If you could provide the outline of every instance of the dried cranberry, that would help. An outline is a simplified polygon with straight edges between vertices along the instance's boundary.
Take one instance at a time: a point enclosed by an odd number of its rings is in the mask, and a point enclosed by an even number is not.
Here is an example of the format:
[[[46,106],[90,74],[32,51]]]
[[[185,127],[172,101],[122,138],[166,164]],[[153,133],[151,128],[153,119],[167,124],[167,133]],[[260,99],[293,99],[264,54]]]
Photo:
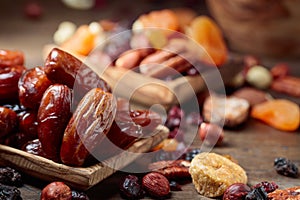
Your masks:
[[[286,158],[279,158],[281,157],[274,159],[274,167],[277,172],[278,173],[285,176],[297,178],[298,176],[298,167],[292,162]]]
[[[263,187],[259,187],[257,188],[256,188],[251,191],[246,195],[245,200],[268,200],[268,196],[266,192]]]
[[[127,175],[121,183],[120,186],[120,192],[122,197],[126,199],[136,199],[143,198],[145,194],[145,192],[142,187],[137,176],[133,175]]]
[[[181,122],[184,118],[184,111],[177,106],[173,106],[169,111],[167,117],[166,126],[171,130],[172,130],[177,127],[178,128],[180,126]]]
[[[276,183],[272,182],[262,181],[264,182],[259,183],[252,187],[255,188],[263,187],[267,193],[269,193],[275,191],[278,187],[278,185]]]
[[[181,185],[179,184],[175,181],[170,181],[170,187],[171,191],[182,191]]]
[[[72,190],[72,200],[89,200],[89,198],[86,193],[77,191],[76,190]]]
[[[224,193],[223,198],[223,200],[243,200],[247,194],[251,191],[251,189],[248,185],[241,183],[236,183],[229,186]]]

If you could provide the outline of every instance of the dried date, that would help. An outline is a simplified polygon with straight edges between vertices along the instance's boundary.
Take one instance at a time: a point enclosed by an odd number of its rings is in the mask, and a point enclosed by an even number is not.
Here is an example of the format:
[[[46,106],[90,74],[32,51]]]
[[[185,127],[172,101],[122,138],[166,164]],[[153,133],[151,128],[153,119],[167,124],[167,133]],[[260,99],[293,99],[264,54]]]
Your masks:
[[[19,98],[20,104],[27,108],[31,108],[34,109],[38,108],[39,105],[42,98],[43,94],[46,90],[51,84],[50,80],[47,77],[42,67],[36,67],[26,71],[20,78],[18,84],[18,88]]]
[[[115,117],[116,109],[116,103],[114,98],[112,94],[105,92],[100,88],[96,88],[89,91],[83,98],[79,103],[77,108],[73,114],[64,132],[63,139],[61,147],[60,154],[62,162],[68,165],[79,166],[83,165],[87,157],[92,150],[103,140],[110,129],[112,124]]]
[[[19,114],[18,117],[19,131],[23,133],[29,137],[27,138],[35,139],[38,137],[37,126],[38,128],[37,115],[37,111],[29,110],[27,111],[25,111]]]
[[[10,50],[0,49],[0,68],[5,67],[9,67],[17,65],[23,65],[24,63],[24,54],[20,51],[16,51]]]
[[[110,86],[101,78],[90,68],[72,55],[57,48],[54,48],[49,54],[45,62],[45,72],[49,80],[55,83],[59,83],[67,85],[70,88],[74,90],[74,98],[79,101],[87,92],[93,88],[101,88],[103,91],[110,92],[111,90]]]
[[[12,110],[8,108],[0,106],[0,138],[4,138],[5,137],[16,130],[17,128],[17,114]]]
[[[18,133],[13,133],[8,135],[5,139],[3,143],[8,146],[15,147],[13,148],[21,149],[23,145],[32,139],[31,137],[21,132],[16,132]]]
[[[60,182],[53,182],[44,187],[41,193],[41,197],[39,198],[42,200],[53,200],[57,199],[62,200],[71,200],[72,198],[72,193],[70,187],[65,184],[66,183]]]
[[[7,185],[21,187],[23,183],[21,174],[17,171],[16,170],[9,167],[2,167],[4,168],[0,168],[0,183],[3,184]]]
[[[24,66],[20,65],[16,65],[16,66],[0,68],[0,102],[4,103],[8,103],[17,102],[18,100],[18,81],[22,74],[26,69]]]
[[[59,161],[59,156],[60,148],[64,131],[69,121],[71,114],[71,107],[72,97],[71,90],[67,86],[59,84],[54,84],[49,87],[45,92],[42,98],[37,117],[38,121],[38,125],[37,129],[38,133],[38,137],[41,143],[42,148],[46,155],[46,157],[54,161]]]

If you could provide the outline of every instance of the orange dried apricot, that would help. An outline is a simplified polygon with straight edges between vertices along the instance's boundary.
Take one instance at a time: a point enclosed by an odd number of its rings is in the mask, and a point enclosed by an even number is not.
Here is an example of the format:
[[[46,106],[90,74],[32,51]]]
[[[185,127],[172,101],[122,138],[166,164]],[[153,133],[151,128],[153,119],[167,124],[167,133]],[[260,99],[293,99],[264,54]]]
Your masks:
[[[168,9],[162,9],[164,10],[160,10],[149,12],[151,13],[141,15],[133,25],[133,29],[138,28],[136,29],[143,28],[158,28],[167,29],[175,31],[179,29],[179,22],[177,16],[172,10]]]
[[[251,113],[251,117],[258,119],[275,128],[280,130],[287,131],[294,131],[299,127],[300,119],[300,115],[299,106],[295,103],[291,101],[283,99],[279,99],[275,100],[272,100],[259,104],[253,106]]]
[[[76,31],[73,36],[63,43],[61,46],[63,49],[67,50],[76,54],[83,55],[88,55],[94,47],[95,45],[95,40],[96,36],[95,34],[91,32],[88,25],[81,25]]]
[[[209,63],[214,62],[213,64],[215,64],[219,66],[225,63],[227,59],[228,55],[227,47],[225,42],[221,31],[217,24],[210,18],[207,16],[198,16],[192,21],[190,26],[186,29],[186,34],[200,44],[207,52],[211,59],[209,57],[205,56],[201,59]]]

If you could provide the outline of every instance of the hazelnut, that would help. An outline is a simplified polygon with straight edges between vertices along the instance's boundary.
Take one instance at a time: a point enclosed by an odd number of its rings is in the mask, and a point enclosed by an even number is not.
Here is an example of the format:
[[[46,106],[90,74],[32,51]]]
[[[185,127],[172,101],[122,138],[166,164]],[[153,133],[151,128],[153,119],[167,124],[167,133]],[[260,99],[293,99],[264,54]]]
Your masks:
[[[61,182],[53,182],[49,184],[44,188],[43,189],[41,193],[41,200],[71,200],[72,198],[72,192],[71,190],[65,183]]]
[[[265,67],[258,65],[257,65],[250,68],[246,75],[246,79],[248,83],[257,88],[261,89],[265,89],[269,87],[272,82],[272,76],[270,72]]]
[[[222,144],[224,136],[224,133],[222,128],[216,124],[208,123],[202,123],[200,126],[198,131],[200,139],[204,142],[205,145],[211,146],[218,145],[218,146]]]

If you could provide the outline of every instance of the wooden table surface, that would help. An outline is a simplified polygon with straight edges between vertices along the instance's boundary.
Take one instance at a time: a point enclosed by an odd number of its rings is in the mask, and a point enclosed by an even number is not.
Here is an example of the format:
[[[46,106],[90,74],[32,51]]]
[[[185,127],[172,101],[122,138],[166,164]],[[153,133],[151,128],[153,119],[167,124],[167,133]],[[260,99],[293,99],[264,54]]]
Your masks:
[[[176,6],[184,4],[197,3],[194,7],[201,14],[207,14],[203,1],[187,1],[179,3],[172,1],[164,1],[162,4],[157,1],[142,1],[137,4],[130,1],[125,1],[121,4],[117,1],[107,1],[105,7],[94,9],[87,11],[74,10],[67,8],[59,1],[41,1],[45,12],[40,20],[31,20],[24,17],[23,8],[25,1],[20,0],[16,1],[2,0],[0,3],[0,48],[9,49],[17,49],[21,50],[26,54],[26,67],[34,67],[39,65],[43,65],[42,50],[43,46],[48,43],[52,43],[52,36],[60,22],[67,20],[73,21],[77,24],[85,24],[102,19],[116,17],[117,19],[128,18],[134,19],[138,14],[149,10]],[[276,157],[286,157],[292,160],[300,167],[300,135],[299,131],[292,133],[281,132],[254,120],[250,119],[245,125],[237,130],[225,130],[225,144],[221,147],[216,147],[211,151],[223,154],[228,154],[237,159],[240,165],[246,170],[249,180],[249,184],[254,184],[263,181],[273,181],[283,188],[300,185],[300,178],[290,178],[279,175],[273,170],[273,162]],[[118,172],[88,190],[87,193],[92,200],[103,199],[121,199],[118,190],[119,181],[124,172]],[[24,200],[39,199],[41,189],[48,183],[25,175],[25,185],[20,189]],[[171,199],[208,199],[198,195],[192,183],[188,183],[182,186],[183,191],[172,192]],[[291,64],[293,73],[299,76],[300,72],[297,68],[300,63],[298,60],[285,60]],[[195,137],[193,141],[192,147],[200,147],[201,145],[199,138]],[[269,59],[266,59],[268,63],[277,62]],[[191,137],[189,132],[187,130],[186,137]],[[117,15],[116,13],[124,13],[124,15]]]

